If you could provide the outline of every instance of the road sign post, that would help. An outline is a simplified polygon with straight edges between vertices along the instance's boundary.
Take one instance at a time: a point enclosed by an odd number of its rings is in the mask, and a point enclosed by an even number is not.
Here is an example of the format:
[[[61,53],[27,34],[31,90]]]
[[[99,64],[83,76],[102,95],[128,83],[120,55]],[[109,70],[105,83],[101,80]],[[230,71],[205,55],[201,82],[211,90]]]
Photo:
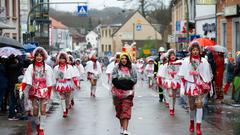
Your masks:
[[[88,16],[88,9],[87,5],[78,5],[77,10],[78,17],[79,16]]]

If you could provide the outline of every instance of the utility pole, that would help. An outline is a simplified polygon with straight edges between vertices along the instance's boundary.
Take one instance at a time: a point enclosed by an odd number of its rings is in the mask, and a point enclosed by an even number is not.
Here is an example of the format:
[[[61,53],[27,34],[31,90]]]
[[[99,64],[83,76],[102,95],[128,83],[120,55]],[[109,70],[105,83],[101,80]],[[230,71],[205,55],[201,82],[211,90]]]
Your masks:
[[[191,42],[190,41],[189,36],[189,7],[188,0],[185,0],[186,8],[186,24],[187,38],[187,43]]]

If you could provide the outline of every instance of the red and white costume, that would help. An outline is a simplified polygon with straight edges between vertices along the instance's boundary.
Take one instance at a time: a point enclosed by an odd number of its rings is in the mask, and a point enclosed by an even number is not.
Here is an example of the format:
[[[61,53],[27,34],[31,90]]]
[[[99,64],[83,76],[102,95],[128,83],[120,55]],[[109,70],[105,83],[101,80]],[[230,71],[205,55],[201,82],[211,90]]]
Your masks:
[[[74,77],[77,77],[73,74],[76,73],[73,71],[75,71],[73,67],[72,66],[67,64],[62,64],[64,65],[59,65],[55,66],[54,71],[54,78],[56,82],[55,81],[56,87],[56,91],[61,93],[64,92],[71,92],[73,90],[74,86]]]
[[[28,95],[32,102],[33,108],[33,116],[32,120],[35,122],[38,134],[39,135],[44,135],[44,131],[46,116],[46,110],[45,110],[47,102],[51,95],[51,92],[53,84],[53,77],[52,79],[53,73],[52,68],[48,65],[43,62],[45,61],[48,56],[48,55],[44,48],[40,47],[38,47],[34,49],[33,53],[34,59],[34,63],[30,65],[29,66],[25,72],[24,77],[22,83],[22,90],[23,90],[27,87],[25,86],[30,86],[30,89],[28,89]]]
[[[179,69],[179,65],[175,64],[175,62],[168,62],[170,63],[166,63],[160,68],[162,68],[159,73],[159,76],[163,79],[165,80],[161,83],[164,83],[162,84],[164,88],[164,89],[168,90],[166,89],[172,89],[176,90],[180,88],[180,81],[178,76],[176,75]]]
[[[53,73],[52,68],[48,65],[47,64],[43,65],[43,63],[35,63],[35,65],[34,67],[32,63],[29,67],[28,67],[24,75],[24,77],[22,83],[24,83],[32,86],[29,91],[29,98],[44,98],[49,99],[50,97],[51,91],[53,84],[53,77],[52,79]]]
[[[101,65],[97,60],[95,64],[92,60],[91,60],[87,62],[86,65],[85,70],[88,74],[89,79],[99,79],[99,78],[102,73]]]
[[[201,95],[207,93],[206,89],[208,89],[212,88],[210,84],[211,81],[213,77],[210,65],[206,59],[205,58],[197,59],[192,58],[192,64],[190,61],[190,57],[186,57],[182,62],[182,65],[179,70],[178,75],[179,76],[180,76],[184,79],[182,84],[181,87],[181,94],[184,94],[190,96],[196,96]]]

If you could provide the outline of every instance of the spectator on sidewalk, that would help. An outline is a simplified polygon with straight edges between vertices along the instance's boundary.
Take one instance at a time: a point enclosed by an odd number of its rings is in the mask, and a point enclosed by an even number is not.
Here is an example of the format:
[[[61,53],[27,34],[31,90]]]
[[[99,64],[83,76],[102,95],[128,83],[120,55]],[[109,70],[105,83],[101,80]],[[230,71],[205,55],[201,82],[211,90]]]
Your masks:
[[[22,74],[22,65],[18,58],[13,55],[10,55],[6,63],[6,72],[8,80],[8,87],[7,94],[8,98],[9,112],[8,116],[9,120],[17,120],[17,118],[16,114],[15,109],[17,102],[16,96],[14,91],[15,89],[15,85],[18,81],[18,76]]]
[[[2,107],[3,101],[4,96],[7,88],[7,85],[8,81],[6,77],[6,71],[4,65],[4,59],[2,58],[0,58],[0,83],[1,81],[0,90],[0,107]]]
[[[234,67],[235,69],[234,58],[232,57],[229,58],[229,63],[227,65],[227,82],[224,86],[224,93],[227,94],[230,86],[233,81],[234,77],[234,69],[235,71]],[[233,90],[234,92],[234,88],[233,86]]]
[[[222,86],[223,88],[223,82],[224,66],[224,53],[220,52],[215,52],[214,54],[214,58],[216,66],[214,81],[215,83],[216,101],[218,104],[221,103],[224,98],[223,91]]]

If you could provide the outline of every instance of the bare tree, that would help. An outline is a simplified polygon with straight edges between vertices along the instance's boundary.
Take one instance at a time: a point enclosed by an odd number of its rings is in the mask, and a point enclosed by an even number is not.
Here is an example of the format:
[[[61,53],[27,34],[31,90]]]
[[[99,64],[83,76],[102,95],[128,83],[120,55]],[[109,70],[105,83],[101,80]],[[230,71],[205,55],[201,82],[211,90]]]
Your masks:
[[[126,0],[125,5],[129,5],[131,4],[138,5],[137,7],[141,12],[144,17],[145,17],[151,12],[156,10],[161,9],[164,7],[166,7],[164,2],[162,1],[164,0]]]

